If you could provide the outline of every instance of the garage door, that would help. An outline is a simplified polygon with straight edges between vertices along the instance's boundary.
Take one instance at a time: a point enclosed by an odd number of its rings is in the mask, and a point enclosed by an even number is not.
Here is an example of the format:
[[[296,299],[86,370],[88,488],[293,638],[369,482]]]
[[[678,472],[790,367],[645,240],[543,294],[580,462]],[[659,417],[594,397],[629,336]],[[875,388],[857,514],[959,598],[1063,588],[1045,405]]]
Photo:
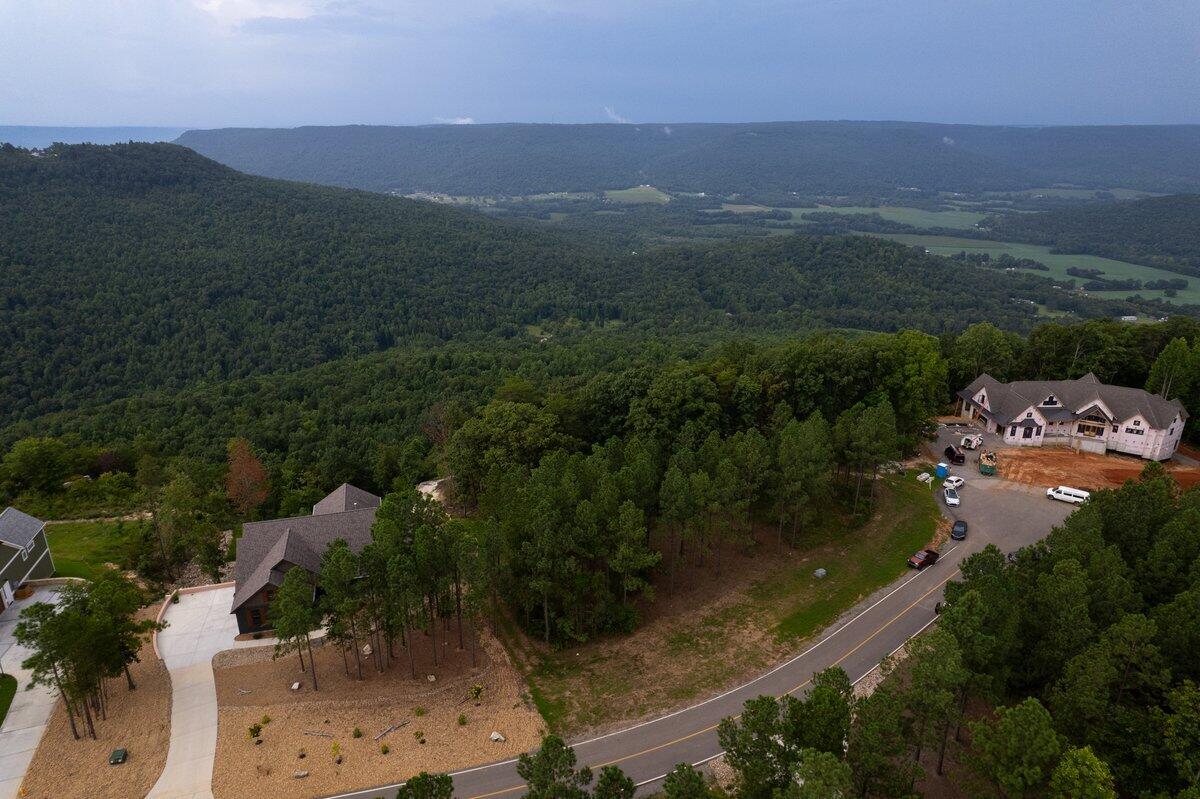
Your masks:
[[[1106,451],[1106,445],[1104,440],[1088,438],[1076,438],[1076,446],[1080,451],[1103,455]]]

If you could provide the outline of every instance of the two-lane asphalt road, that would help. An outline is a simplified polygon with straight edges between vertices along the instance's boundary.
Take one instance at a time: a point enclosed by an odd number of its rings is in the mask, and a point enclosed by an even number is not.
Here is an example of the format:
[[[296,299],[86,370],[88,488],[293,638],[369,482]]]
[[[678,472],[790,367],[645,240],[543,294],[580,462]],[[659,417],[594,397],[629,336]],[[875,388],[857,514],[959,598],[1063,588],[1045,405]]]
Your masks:
[[[580,763],[596,768],[615,763],[648,793],[679,762],[702,763],[721,754],[715,729],[722,718],[739,714],[745,701],[763,694],[781,695],[803,691],[814,673],[838,665],[856,682],[884,658],[934,621],[934,604],[941,599],[944,585],[958,575],[958,563],[990,542],[1009,552],[1037,540],[1067,516],[1073,507],[1048,500],[1042,491],[1014,488],[959,467],[956,471],[968,480],[962,492],[962,506],[946,515],[968,520],[970,528],[966,542],[948,542],[938,563],[920,572],[912,572],[858,604],[804,651],[748,683],[687,708],[606,735],[572,743]],[[454,772],[456,795],[462,799],[516,799],[524,789],[513,759]],[[392,794],[396,785],[338,795],[338,799],[371,799]]]

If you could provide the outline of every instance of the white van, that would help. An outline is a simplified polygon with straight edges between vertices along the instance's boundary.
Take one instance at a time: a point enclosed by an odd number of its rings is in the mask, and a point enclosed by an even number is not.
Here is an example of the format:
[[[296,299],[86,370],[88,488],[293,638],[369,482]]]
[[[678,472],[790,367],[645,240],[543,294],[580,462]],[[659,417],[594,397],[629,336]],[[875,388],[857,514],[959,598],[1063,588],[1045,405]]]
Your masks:
[[[1075,504],[1081,504],[1087,500],[1090,496],[1089,492],[1065,486],[1058,486],[1053,488],[1047,489],[1047,497],[1053,499]]]

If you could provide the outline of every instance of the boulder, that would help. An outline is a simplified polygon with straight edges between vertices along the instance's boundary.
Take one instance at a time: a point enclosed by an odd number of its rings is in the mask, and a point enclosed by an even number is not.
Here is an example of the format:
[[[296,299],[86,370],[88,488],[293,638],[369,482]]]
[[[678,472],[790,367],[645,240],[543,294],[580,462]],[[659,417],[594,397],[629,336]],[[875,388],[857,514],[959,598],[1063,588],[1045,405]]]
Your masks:
[[[492,742],[505,742],[507,738],[497,731],[493,731],[489,737]]]
[[[309,771],[305,770],[298,770],[293,773],[293,778],[300,779],[305,778],[309,775]]]

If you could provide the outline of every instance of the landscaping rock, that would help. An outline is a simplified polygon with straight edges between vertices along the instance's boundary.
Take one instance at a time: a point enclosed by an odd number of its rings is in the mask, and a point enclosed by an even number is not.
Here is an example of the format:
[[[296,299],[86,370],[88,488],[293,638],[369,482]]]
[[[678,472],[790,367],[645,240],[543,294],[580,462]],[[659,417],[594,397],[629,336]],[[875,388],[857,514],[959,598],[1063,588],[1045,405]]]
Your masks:
[[[432,674],[428,675],[427,674],[427,678],[428,682],[432,683],[436,681],[436,676]]]
[[[506,741],[506,738],[502,734],[497,731],[493,731],[489,737],[492,742],[502,743]]]
[[[293,777],[297,779],[305,778],[309,776],[309,771],[305,770],[298,770],[293,773]]]
[[[300,682],[295,682],[290,686],[290,690],[295,691],[299,691],[301,686]]]
[[[824,578],[827,574],[826,568],[818,568],[813,572],[813,576],[819,579]]]

